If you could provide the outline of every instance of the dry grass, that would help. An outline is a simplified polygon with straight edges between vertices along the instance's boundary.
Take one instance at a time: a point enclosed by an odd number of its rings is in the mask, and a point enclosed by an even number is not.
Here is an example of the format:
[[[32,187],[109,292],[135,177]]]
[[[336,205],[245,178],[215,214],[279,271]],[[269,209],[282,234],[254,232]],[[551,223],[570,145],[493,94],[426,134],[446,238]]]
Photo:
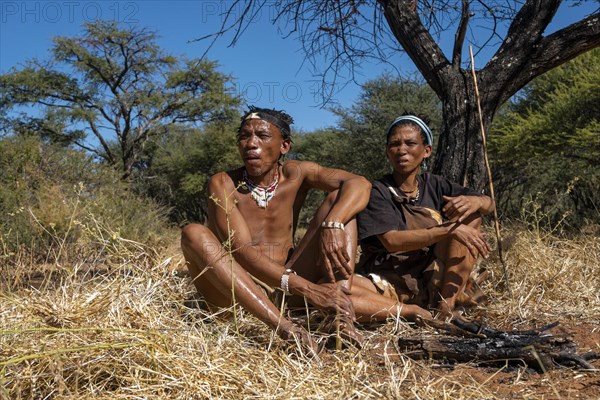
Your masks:
[[[495,321],[513,325],[528,324],[537,320],[548,320],[554,318],[577,320],[588,320],[600,324],[600,236],[585,236],[569,239],[563,239],[548,235],[540,235],[539,232],[514,231],[512,243],[506,254],[508,259],[510,283],[513,291],[512,300],[505,290],[498,262],[493,261],[491,266],[496,275],[489,283],[497,282],[497,285],[488,285],[485,290],[492,293],[497,302],[490,304],[487,308],[489,315],[494,317]]]
[[[96,255],[87,259],[112,260],[105,264],[32,265],[24,254],[5,256],[0,261],[0,398],[23,399],[69,398],[104,399],[164,398],[175,399],[239,398],[302,399],[400,398],[487,399],[505,398],[507,393],[498,390],[496,378],[503,374],[506,385],[516,388],[514,398],[549,398],[522,384],[536,379],[559,397],[566,390],[554,378],[519,370],[507,375],[503,368],[489,372],[484,379],[475,377],[472,365],[452,372],[431,362],[417,362],[399,354],[395,342],[396,335],[415,334],[414,328],[398,320],[364,330],[368,342],[362,350],[350,349],[324,352],[319,359],[311,359],[284,343],[264,326],[246,313],[237,313],[237,322],[226,316],[230,314],[212,315],[199,308],[187,308],[183,303],[195,294],[188,277],[179,272],[184,269],[178,246],[155,251],[134,243],[123,243],[118,249],[120,257]],[[504,290],[499,262],[492,260],[484,262],[494,275],[483,287],[493,300],[483,312],[489,324],[499,327],[523,327],[556,320],[586,321],[600,328],[600,237],[564,240],[520,230],[507,254],[513,298]]]

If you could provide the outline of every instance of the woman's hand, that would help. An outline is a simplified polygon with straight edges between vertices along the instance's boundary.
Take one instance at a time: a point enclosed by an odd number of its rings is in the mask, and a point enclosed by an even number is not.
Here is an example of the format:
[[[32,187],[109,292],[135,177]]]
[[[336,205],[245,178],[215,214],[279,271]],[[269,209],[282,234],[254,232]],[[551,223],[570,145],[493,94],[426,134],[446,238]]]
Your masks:
[[[443,196],[443,199],[446,203],[442,210],[447,218],[451,221],[455,221],[462,222],[470,215],[480,210],[482,206],[482,199],[478,196],[466,196],[462,195],[455,197]]]
[[[485,238],[484,234],[480,230],[458,222],[456,222],[450,229],[449,234],[450,232],[451,237],[457,240],[464,245],[465,245],[473,257],[476,258],[480,255],[486,258],[490,255],[491,249]]]

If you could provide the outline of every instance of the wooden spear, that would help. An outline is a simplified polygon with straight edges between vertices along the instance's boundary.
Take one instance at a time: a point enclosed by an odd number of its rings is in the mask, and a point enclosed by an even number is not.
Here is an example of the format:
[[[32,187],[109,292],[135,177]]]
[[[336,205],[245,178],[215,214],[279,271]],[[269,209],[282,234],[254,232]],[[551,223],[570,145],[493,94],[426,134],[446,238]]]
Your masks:
[[[471,62],[471,68],[474,84],[478,110],[480,126],[480,131],[482,140],[484,160],[488,178],[490,190],[490,195],[492,200],[496,205],[492,176],[487,153],[487,144],[482,111],[481,109],[480,98],[474,64],[474,60],[472,46],[469,46],[469,50]],[[496,207],[494,207],[493,216],[494,214],[495,230],[498,246],[498,253],[503,270],[503,273],[506,286],[510,296],[512,299],[512,291],[509,283],[507,267],[503,255],[499,221]]]

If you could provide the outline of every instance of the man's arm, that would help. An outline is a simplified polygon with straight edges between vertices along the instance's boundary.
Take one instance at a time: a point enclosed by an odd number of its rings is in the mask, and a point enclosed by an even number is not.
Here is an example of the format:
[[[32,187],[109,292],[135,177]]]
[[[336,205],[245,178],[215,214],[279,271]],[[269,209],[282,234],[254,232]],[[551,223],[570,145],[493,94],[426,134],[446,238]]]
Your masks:
[[[272,287],[280,287],[282,275],[286,274],[285,267],[272,261],[267,255],[263,254],[260,246],[252,242],[252,238],[246,221],[235,203],[235,193],[236,189],[230,177],[225,173],[220,173],[210,178],[208,189],[212,196],[209,200],[208,213],[218,237],[225,242],[229,237],[233,257],[244,269],[254,276]],[[350,301],[346,296],[338,294],[332,294],[328,288],[312,283],[297,275],[291,275],[289,281],[289,289],[294,294],[305,296],[314,306],[324,309],[354,315]]]
[[[315,188],[329,192],[338,191],[336,199],[329,212],[324,218],[325,223],[346,223],[353,218],[356,214],[364,209],[368,203],[371,188],[371,184],[363,177],[343,170],[327,168],[312,162],[299,162],[298,166],[304,178],[303,185],[305,189]],[[334,271],[338,271],[344,278],[349,278],[354,271],[350,263],[350,257],[347,251],[346,235],[343,230],[334,228],[323,228],[321,232],[321,253],[323,262],[331,282],[335,282]]]

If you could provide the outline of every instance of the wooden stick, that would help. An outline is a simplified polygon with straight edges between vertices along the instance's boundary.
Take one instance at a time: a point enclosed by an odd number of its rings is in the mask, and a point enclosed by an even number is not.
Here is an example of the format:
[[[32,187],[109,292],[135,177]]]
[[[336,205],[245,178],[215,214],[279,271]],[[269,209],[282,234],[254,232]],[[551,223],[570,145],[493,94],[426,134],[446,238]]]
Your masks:
[[[488,178],[490,190],[490,195],[492,200],[496,205],[492,176],[487,153],[487,144],[482,111],[481,109],[480,98],[477,81],[474,64],[474,59],[472,50],[472,46],[469,46],[470,57],[471,61],[471,67],[474,84],[478,110],[480,126],[480,131],[482,140],[484,160]],[[503,269],[503,273],[506,286],[510,296],[512,299],[512,291],[509,283],[507,266],[504,260],[502,248],[502,242],[500,232],[499,220],[496,207],[494,207],[493,216],[494,214],[495,230],[498,246],[498,253]]]

